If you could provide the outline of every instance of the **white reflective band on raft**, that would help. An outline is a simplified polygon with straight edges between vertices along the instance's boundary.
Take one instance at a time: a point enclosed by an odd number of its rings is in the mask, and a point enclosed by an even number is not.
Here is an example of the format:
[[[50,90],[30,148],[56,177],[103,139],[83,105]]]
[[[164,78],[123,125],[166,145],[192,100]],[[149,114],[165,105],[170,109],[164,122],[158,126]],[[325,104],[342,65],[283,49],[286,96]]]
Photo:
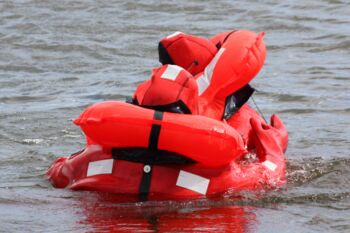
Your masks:
[[[274,163],[268,160],[267,160],[262,163],[262,164],[270,170],[272,171],[276,171],[275,170],[277,167],[278,166]]]
[[[180,34],[182,34],[182,32],[178,31],[176,32],[175,32],[172,34],[166,37],[168,39],[176,36]]]
[[[205,195],[207,191],[209,183],[210,180],[200,176],[187,172],[181,170],[178,177],[176,185],[202,194]]]
[[[166,69],[162,75],[161,74],[161,78],[172,80],[175,80],[180,72],[184,69],[176,65],[168,65]]]
[[[113,165],[114,160],[112,159],[105,159],[107,160],[103,160],[91,162],[89,163],[87,173],[87,177],[95,175],[104,174],[110,174],[112,173]]]
[[[217,53],[215,56],[207,66],[204,71],[202,75],[195,81],[197,81],[198,89],[198,94],[199,96],[207,89],[210,84],[210,83],[214,69],[219,59],[222,55],[225,50],[225,48],[221,48]]]

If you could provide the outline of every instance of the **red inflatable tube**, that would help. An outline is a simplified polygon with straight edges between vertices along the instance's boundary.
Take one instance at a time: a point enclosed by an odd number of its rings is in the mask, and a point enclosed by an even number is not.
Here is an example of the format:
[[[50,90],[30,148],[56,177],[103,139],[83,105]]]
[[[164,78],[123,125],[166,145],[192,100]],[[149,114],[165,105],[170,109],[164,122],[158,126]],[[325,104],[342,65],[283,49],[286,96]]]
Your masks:
[[[162,119],[154,119],[155,111],[116,101],[109,101],[93,105],[86,109],[74,123],[80,126],[86,135],[86,136],[105,148],[115,148],[136,147],[147,148],[149,143],[149,138],[151,133],[152,125],[157,125],[161,127],[160,131],[157,148],[161,150],[169,151],[177,153],[187,157],[207,167],[217,167],[222,166],[240,157],[246,152],[242,138],[236,130],[227,124],[203,116],[195,115],[182,115],[164,112]]]
[[[69,188],[75,190],[86,190],[139,196],[145,174],[151,174],[147,196],[148,200],[157,199],[185,199],[219,195],[230,190],[235,192],[260,190],[270,187],[277,187],[285,183],[285,161],[279,139],[283,131],[273,126],[268,126],[258,119],[250,118],[251,136],[256,146],[258,160],[251,162],[243,158],[231,161],[226,165],[215,168],[210,168],[201,163],[172,165],[147,165],[113,158],[111,151],[97,144],[89,144],[83,152],[75,154],[68,158],[60,158],[56,160],[47,172],[48,179],[56,188]],[[246,116],[243,112],[250,112],[249,108],[243,108],[240,116]],[[209,156],[220,159],[220,154]],[[273,124],[279,118],[275,116],[272,120]],[[85,120],[79,118],[82,124]]]
[[[148,198],[149,200],[156,199],[180,199],[199,198],[204,196],[208,197],[225,193],[229,190],[238,192],[243,191],[254,191],[277,186],[283,185],[285,182],[284,174],[285,170],[285,162],[283,156],[279,155],[278,156],[266,154],[264,161],[249,164],[232,162],[224,167],[218,168],[204,168],[197,164],[184,166],[176,165],[171,165],[163,166],[156,165],[152,167],[152,178]],[[120,160],[113,159],[111,154],[105,151],[98,145],[89,145],[83,152],[70,158],[61,158],[55,161],[47,174],[49,179],[54,186],[58,188],[69,188],[73,190],[84,190],[105,192],[118,194],[135,195],[139,195],[139,188],[145,168],[143,164]]]
[[[222,119],[226,97],[230,95],[241,88],[246,85],[255,77],[262,67],[266,57],[266,49],[263,40],[264,33],[259,34],[249,31],[243,30],[239,30],[227,34],[220,49],[202,73],[200,73],[194,78],[196,78],[199,90],[199,105],[200,107],[199,114],[220,120]],[[217,36],[220,38],[223,36]]]
[[[237,31],[238,30],[231,30],[233,31],[228,31],[220,33],[216,35],[211,38],[210,39],[211,42],[216,45],[217,48],[221,48],[221,47],[228,37],[233,33]]]

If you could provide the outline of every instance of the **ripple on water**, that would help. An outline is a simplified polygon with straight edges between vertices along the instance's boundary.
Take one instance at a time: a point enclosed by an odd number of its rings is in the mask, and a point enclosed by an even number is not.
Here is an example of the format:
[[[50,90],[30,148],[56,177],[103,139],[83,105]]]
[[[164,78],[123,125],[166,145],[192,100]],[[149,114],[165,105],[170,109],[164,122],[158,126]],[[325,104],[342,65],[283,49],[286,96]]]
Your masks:
[[[157,1],[76,1],[0,1],[0,210],[1,230],[5,232],[41,232],[49,229],[53,232],[79,232],[124,230],[150,232],[170,231],[267,232],[337,232],[349,232],[349,186],[349,120],[349,29],[349,5],[347,1],[334,0],[324,1],[313,0],[307,1],[198,1],[192,0],[161,3]],[[131,95],[139,83],[149,77],[152,67],[158,66],[157,45],[159,39],[175,31],[182,31],[207,37],[234,28],[245,28],[257,31],[267,31],[265,41],[268,48],[267,60],[262,71],[254,81],[261,92],[257,93],[256,100],[264,113],[278,112],[286,124],[290,133],[290,146],[287,153],[288,161],[288,186],[284,189],[257,195],[244,193],[245,200],[236,200],[237,193],[232,192],[221,198],[181,202],[121,203],[114,199],[104,200],[93,193],[54,189],[44,178],[45,171],[54,159],[61,155],[68,155],[84,147],[85,140],[80,128],[72,124],[71,120],[78,116],[85,107],[95,102],[111,99],[121,100]]]

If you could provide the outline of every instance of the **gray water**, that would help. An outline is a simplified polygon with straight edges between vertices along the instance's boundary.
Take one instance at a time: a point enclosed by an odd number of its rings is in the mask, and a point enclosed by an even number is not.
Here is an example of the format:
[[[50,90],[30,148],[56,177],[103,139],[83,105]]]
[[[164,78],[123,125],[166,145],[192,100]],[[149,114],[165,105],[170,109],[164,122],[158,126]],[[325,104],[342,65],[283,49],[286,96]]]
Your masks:
[[[1,0],[0,8],[0,232],[92,232],[96,231],[121,232],[342,232],[350,232],[350,76],[350,2],[346,0],[271,1],[201,1],[197,0],[175,1],[104,1],[80,0],[72,1],[25,0],[7,1]],[[55,158],[68,155],[84,147],[85,141],[80,129],[72,124],[71,120],[76,118],[85,107],[93,103],[111,99],[122,100],[133,93],[137,84],[148,77],[152,67],[158,66],[157,55],[157,43],[163,37],[175,31],[180,31],[206,37],[212,36],[219,32],[241,28],[266,32],[265,42],[268,49],[266,64],[252,84],[260,91],[255,94],[255,100],[266,117],[276,112],[283,119],[290,133],[290,143],[286,156],[288,160],[288,184],[283,190],[264,194],[259,199],[248,195],[242,200],[236,200],[228,195],[219,199],[175,202],[119,203],[110,198],[98,196],[94,193],[54,189],[44,178],[45,171]]]

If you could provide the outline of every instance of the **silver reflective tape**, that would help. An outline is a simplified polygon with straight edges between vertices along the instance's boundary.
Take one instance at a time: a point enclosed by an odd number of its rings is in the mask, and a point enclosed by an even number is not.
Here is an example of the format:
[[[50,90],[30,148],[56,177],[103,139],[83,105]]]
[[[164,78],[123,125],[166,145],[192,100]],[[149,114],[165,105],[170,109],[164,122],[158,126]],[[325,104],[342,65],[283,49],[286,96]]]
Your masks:
[[[181,170],[178,177],[176,185],[193,191],[205,195],[207,191],[210,180],[200,176],[187,172]]]
[[[87,177],[95,175],[104,174],[110,174],[112,173],[113,165],[114,160],[112,159],[105,159],[107,160],[103,160],[91,162],[89,163],[87,173]]]
[[[213,72],[217,63],[219,59],[222,55],[225,50],[225,48],[221,48],[217,53],[215,56],[207,66],[204,71],[202,75],[198,78],[197,77],[198,93],[199,96],[203,94],[203,92],[207,89],[210,84]]]
[[[277,167],[278,166],[274,163],[268,160],[267,160],[262,163],[262,164],[270,170],[272,171],[276,171],[275,170]]]
[[[162,75],[161,74],[161,78],[172,80],[175,80],[180,72],[184,69],[176,65],[168,65],[166,69]]]
[[[202,93],[206,90],[209,85],[209,81],[206,75],[204,74],[203,74],[196,80],[198,87],[198,94],[199,96],[203,94]]]
[[[166,37],[168,39],[176,36],[180,34],[182,34],[182,32],[178,31]]]

